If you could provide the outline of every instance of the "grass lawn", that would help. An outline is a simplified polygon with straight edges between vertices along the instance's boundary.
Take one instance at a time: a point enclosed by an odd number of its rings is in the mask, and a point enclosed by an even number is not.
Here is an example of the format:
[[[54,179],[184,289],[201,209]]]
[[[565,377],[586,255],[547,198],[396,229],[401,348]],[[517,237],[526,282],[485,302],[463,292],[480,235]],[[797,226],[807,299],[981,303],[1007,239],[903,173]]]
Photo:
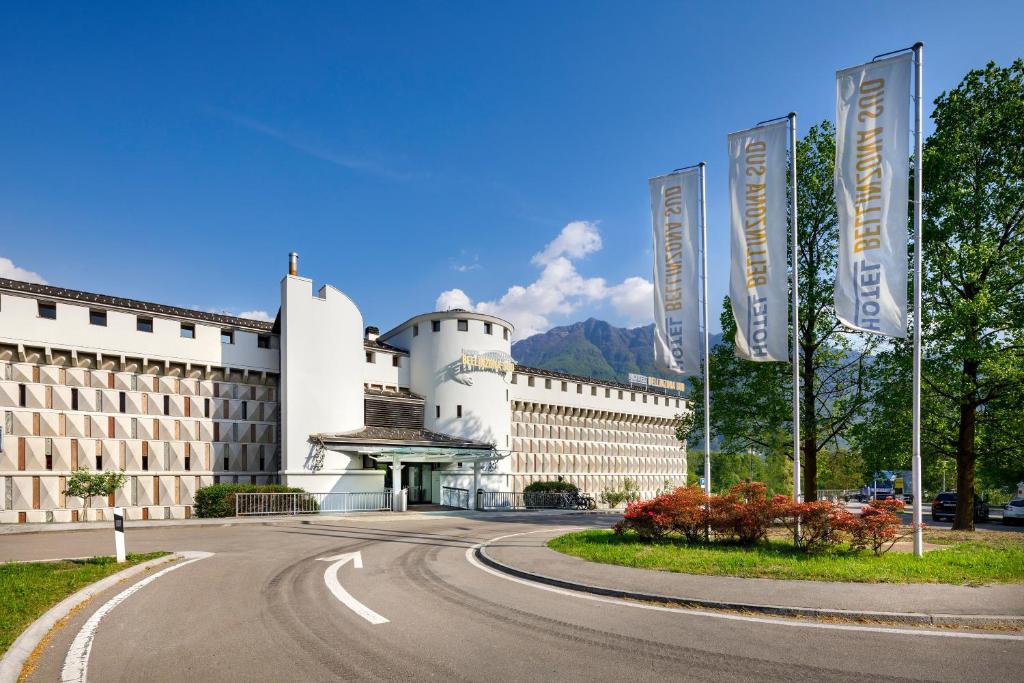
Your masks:
[[[548,546],[557,551],[592,561],[648,569],[695,574],[784,579],[865,582],[975,584],[992,583],[1024,583],[1024,534],[1004,532],[950,532],[938,530],[925,532],[925,542],[944,546],[916,559],[909,553],[892,551],[878,558],[869,551],[851,551],[845,548],[811,554],[796,550],[784,531],[774,532],[769,540],[752,548],[716,542],[691,546],[676,538],[655,542],[644,542],[631,533],[617,537],[611,530],[590,530],[571,533],[550,540]]]
[[[98,557],[89,559],[54,562],[16,563],[0,563],[0,654],[4,653],[27,626],[52,606],[85,586],[130,566],[169,554],[163,551],[145,554],[128,554],[126,563],[118,564],[113,557]]]

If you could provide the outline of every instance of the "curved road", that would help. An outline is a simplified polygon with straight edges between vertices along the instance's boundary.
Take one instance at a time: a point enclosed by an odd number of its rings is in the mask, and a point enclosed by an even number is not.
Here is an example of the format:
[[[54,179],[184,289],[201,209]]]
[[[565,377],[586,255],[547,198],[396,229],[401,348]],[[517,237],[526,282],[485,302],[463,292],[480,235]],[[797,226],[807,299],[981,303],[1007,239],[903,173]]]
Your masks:
[[[490,517],[413,515],[329,521],[310,520],[256,525],[167,527],[127,530],[130,550],[194,550],[214,553],[163,575],[135,591],[95,623],[94,617],[104,604],[132,585],[134,579],[91,601],[51,637],[29,681],[60,681],[74,641],[91,643],[86,677],[95,681],[232,680],[508,680],[838,680],[1017,680],[1024,664],[1024,642],[840,630],[721,619],[679,610],[662,610],[590,600],[509,580],[469,563],[466,548],[498,536],[562,526],[605,525],[608,521],[593,517],[521,516]],[[110,531],[85,531],[8,536],[1,540],[8,554],[29,558],[110,554]],[[388,621],[374,624],[341,602],[325,583],[325,572],[335,561],[321,560],[359,551],[362,569],[349,557],[337,570],[338,583],[356,600]]]

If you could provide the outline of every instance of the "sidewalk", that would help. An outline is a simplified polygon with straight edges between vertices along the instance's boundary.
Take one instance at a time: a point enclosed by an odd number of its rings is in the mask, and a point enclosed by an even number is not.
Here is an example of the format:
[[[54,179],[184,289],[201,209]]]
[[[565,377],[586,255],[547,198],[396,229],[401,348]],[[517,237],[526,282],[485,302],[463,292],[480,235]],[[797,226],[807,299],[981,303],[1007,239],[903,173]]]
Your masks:
[[[848,583],[693,575],[649,570],[591,562],[557,552],[546,547],[547,540],[566,532],[562,529],[505,538],[481,548],[485,557],[524,575],[554,579],[554,584],[572,588],[569,584],[606,589],[638,599],[659,598],[659,602],[699,602],[726,603],[715,606],[741,609],[745,606],[796,608],[811,610],[836,610],[894,615],[1011,616],[1024,625],[1024,586],[1017,584],[999,584],[980,586],[925,584]]]

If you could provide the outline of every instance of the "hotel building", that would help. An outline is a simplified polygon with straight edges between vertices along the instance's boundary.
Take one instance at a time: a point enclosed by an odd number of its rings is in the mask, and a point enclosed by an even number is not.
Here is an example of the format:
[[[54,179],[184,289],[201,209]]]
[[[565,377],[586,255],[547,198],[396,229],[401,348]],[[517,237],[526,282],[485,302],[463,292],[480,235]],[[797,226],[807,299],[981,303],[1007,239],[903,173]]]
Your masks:
[[[190,517],[196,490],[214,483],[281,483],[314,492],[372,492],[392,488],[398,476],[410,502],[441,502],[441,487],[516,492],[535,480],[565,479],[594,494],[633,478],[645,495],[685,482],[686,454],[674,436],[674,420],[687,409],[685,399],[627,385],[521,366],[510,357],[512,324],[495,316],[459,310],[421,314],[382,334],[365,324],[357,305],[342,292],[327,284],[314,292],[312,280],[297,275],[297,257],[292,255],[287,276],[281,281],[280,310],[272,323],[0,278],[0,523],[109,519],[111,506],[123,507],[129,520]],[[84,501],[64,495],[67,478],[77,469],[125,471],[127,484],[108,498]]]

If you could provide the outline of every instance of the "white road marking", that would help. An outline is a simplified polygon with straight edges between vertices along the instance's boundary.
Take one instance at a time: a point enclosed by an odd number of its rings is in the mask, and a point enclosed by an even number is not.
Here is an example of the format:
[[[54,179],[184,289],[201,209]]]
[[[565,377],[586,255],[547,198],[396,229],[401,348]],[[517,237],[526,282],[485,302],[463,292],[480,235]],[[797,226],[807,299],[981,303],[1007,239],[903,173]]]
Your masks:
[[[86,683],[88,662],[96,632],[100,621],[112,610],[125,600],[142,588],[163,575],[197,561],[210,557],[213,553],[201,551],[183,551],[178,554],[188,559],[163,569],[137,582],[112,598],[90,616],[74,639],[66,657],[61,676],[62,682]]]
[[[822,623],[780,618],[756,617],[692,608],[659,606],[565,589],[514,576],[498,571],[479,562],[474,555],[479,548],[504,539],[524,535],[554,531],[567,531],[571,529],[543,529],[500,536],[468,548],[465,555],[468,562],[479,569],[503,579],[542,590],[582,599],[620,606],[689,615],[792,627],[905,635],[994,640],[1024,641],[1024,636],[999,633],[981,633],[931,629],[917,629]]]
[[[338,600],[362,618],[375,625],[388,623],[388,619],[373,611],[357,600],[341,585],[337,577],[338,571],[351,560],[355,568],[362,569],[362,563],[361,552],[357,551],[329,557],[318,558],[319,561],[335,562],[324,571],[324,582]]]

